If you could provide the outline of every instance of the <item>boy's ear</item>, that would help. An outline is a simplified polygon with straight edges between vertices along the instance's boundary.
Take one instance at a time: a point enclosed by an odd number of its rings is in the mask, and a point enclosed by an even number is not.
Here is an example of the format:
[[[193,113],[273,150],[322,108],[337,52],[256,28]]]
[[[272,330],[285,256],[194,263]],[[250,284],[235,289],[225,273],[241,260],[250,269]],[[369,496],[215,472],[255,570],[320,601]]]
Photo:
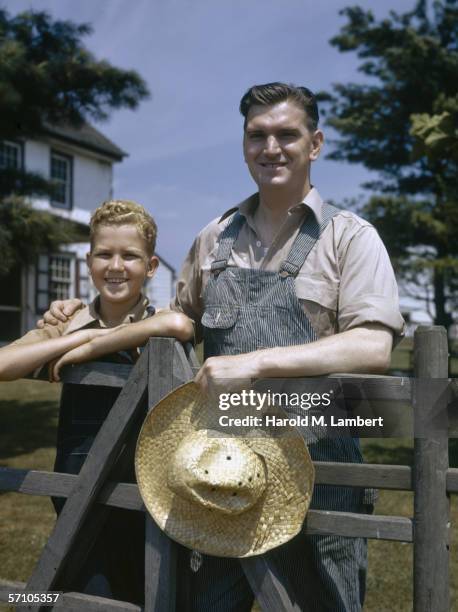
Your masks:
[[[148,259],[147,276],[148,278],[152,278],[154,275],[156,271],[159,264],[159,260],[157,256],[152,256],[152,257]]]
[[[86,263],[89,269],[91,265],[91,252],[87,252],[89,253],[86,253]]]

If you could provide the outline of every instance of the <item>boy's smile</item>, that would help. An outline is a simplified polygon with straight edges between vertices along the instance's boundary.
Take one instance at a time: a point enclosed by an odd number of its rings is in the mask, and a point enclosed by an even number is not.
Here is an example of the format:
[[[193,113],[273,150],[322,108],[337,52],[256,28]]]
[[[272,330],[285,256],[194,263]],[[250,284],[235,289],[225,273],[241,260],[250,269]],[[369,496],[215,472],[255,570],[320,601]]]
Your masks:
[[[87,258],[88,267],[94,284],[100,295],[100,308],[102,317],[106,322],[121,318],[137,303],[145,280],[153,276],[158,264],[157,257],[149,257],[146,243],[138,231],[135,225],[101,225],[97,230],[93,242],[92,249]]]

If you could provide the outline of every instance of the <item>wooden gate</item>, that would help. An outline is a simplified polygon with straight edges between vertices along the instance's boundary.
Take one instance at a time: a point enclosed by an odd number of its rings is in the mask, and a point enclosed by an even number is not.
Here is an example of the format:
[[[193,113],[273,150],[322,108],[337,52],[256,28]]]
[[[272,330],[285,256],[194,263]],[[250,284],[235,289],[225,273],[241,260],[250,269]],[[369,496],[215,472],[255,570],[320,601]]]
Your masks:
[[[414,543],[414,612],[449,612],[449,493],[458,493],[458,469],[449,469],[446,407],[456,398],[456,380],[447,379],[448,352],[445,328],[435,327],[419,327],[414,338],[415,378],[379,376],[334,375],[328,378],[338,379],[348,400],[404,401],[412,404],[420,437],[414,439],[414,466],[316,462],[316,483],[398,490],[414,491],[414,519],[396,516],[381,516],[314,510],[309,511],[306,521],[306,533],[372,538]],[[147,404],[150,408],[175,387],[192,379],[199,366],[192,348],[167,338],[157,338],[149,341],[135,367],[95,362],[67,368],[62,375],[64,382],[123,388],[100,431],[78,476],[30,470],[0,468],[0,490],[36,495],[65,497],[67,500],[32,575],[27,583],[0,581],[0,601],[8,601],[8,593],[31,593],[60,590],[65,578],[82,563],[91,543],[104,521],[109,506],[145,512],[136,484],[108,481],[107,477],[124,446],[135,444],[135,438],[128,435],[137,414]],[[87,612],[166,612],[175,610],[176,576],[176,545],[160,531],[146,512],[145,564],[145,607],[74,592],[64,592],[53,609]],[[284,582],[279,579],[263,556],[239,560],[262,610],[275,612],[300,609],[290,599]],[[431,409],[435,416],[435,430],[425,436],[425,424],[431,422]]]

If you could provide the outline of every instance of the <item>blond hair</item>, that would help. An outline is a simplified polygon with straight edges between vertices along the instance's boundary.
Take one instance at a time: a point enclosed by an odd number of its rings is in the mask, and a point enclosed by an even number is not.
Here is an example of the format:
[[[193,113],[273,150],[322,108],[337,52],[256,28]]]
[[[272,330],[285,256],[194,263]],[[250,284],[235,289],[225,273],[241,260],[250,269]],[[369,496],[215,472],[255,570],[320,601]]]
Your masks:
[[[144,207],[134,201],[126,200],[110,200],[105,202],[95,210],[91,217],[90,224],[90,237],[91,251],[93,247],[94,237],[99,227],[107,225],[135,225],[140,235],[144,240],[146,244],[149,257],[153,255],[155,249],[157,233],[157,226],[152,216],[146,211]]]

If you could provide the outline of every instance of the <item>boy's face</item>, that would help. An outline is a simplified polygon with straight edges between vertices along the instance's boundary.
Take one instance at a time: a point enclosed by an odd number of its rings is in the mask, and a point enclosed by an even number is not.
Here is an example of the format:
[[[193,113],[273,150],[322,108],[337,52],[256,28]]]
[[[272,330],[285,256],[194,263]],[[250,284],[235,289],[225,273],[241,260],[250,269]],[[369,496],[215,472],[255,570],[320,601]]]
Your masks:
[[[93,239],[92,249],[87,258],[87,264],[94,284],[100,295],[101,300],[107,303],[120,305],[125,303],[127,309],[137,302],[145,279],[153,276],[158,265],[158,257],[148,255],[145,241],[138,231],[135,225],[101,225],[97,230]]]

